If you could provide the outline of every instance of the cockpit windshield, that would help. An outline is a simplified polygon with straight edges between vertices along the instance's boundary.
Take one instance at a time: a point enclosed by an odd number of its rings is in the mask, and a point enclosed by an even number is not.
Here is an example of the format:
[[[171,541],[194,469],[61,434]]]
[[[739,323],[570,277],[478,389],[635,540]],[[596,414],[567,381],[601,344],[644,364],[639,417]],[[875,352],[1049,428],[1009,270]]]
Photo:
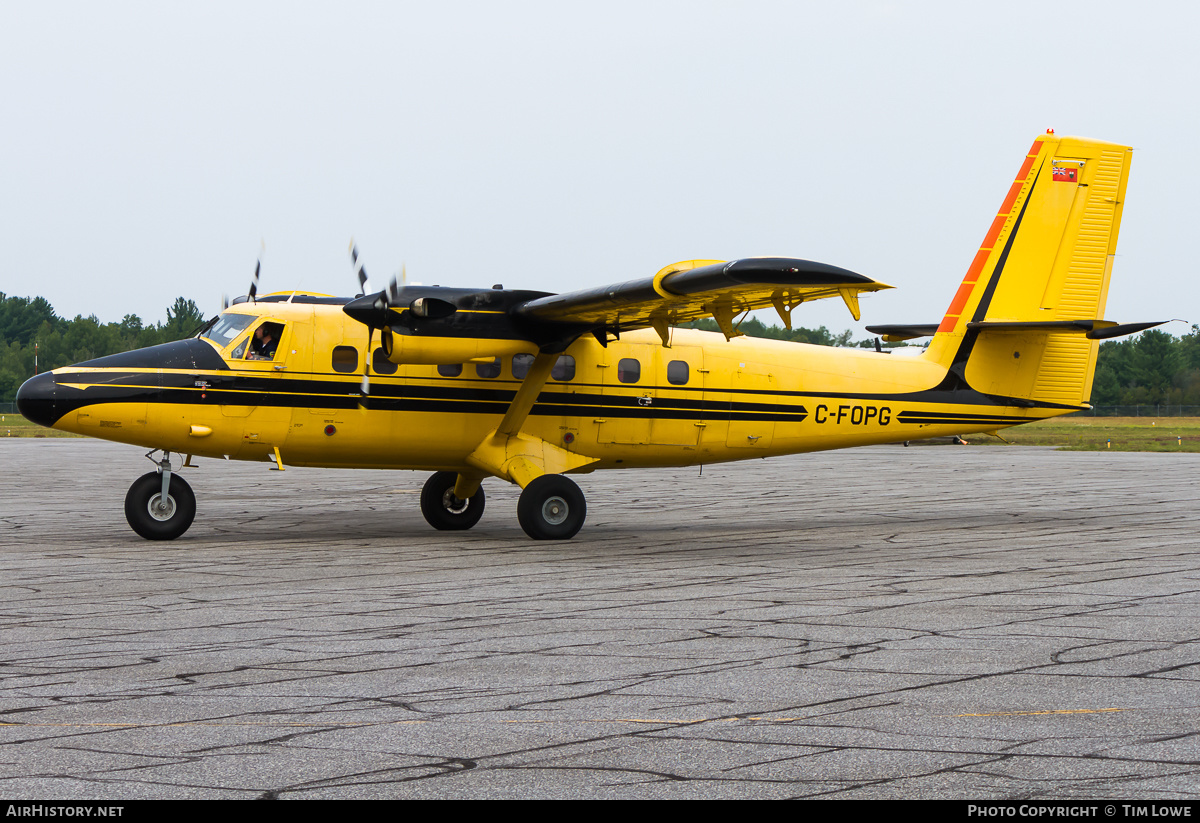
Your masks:
[[[242,331],[256,319],[254,315],[229,313],[222,313],[212,328],[200,335],[216,344],[220,348],[224,348]]]

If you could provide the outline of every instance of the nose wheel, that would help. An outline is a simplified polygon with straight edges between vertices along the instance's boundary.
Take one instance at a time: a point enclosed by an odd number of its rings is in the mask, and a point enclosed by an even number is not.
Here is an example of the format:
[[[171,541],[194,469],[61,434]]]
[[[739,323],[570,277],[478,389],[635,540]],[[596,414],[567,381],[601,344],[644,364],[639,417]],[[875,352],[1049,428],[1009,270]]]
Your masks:
[[[581,528],[586,517],[586,503],[583,493],[573,481],[561,475],[542,475],[531,482],[523,489],[518,501],[518,520],[523,529],[531,538],[541,540],[563,540],[572,538]]]
[[[195,495],[187,482],[175,474],[170,474],[167,492],[164,498],[162,475],[158,472],[150,472],[137,479],[130,488],[125,499],[125,512],[128,523],[138,535],[151,540],[172,540],[184,534],[193,522],[196,509]]]
[[[454,493],[458,475],[454,472],[436,472],[426,481],[420,496],[421,511],[428,523],[438,530],[466,530],[474,526],[480,519],[484,511],[485,497],[483,489],[479,488],[472,497],[465,499],[458,498]]]

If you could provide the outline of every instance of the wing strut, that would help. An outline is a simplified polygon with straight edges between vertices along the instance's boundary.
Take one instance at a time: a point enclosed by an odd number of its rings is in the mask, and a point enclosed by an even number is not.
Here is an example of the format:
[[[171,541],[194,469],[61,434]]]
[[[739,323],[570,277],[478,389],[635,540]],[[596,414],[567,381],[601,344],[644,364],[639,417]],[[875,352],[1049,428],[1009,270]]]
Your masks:
[[[598,458],[591,458],[568,451],[545,440],[521,431],[550,375],[560,353],[544,351],[538,353],[498,427],[486,436],[466,459],[467,464],[487,474],[509,480],[524,488],[536,478],[546,474],[558,474],[596,462]],[[475,474],[460,474],[454,493],[465,500],[477,488],[482,476]]]
[[[537,355],[496,431],[497,435],[511,436],[517,434],[527,418],[538,396],[548,380],[560,353],[540,351]]]

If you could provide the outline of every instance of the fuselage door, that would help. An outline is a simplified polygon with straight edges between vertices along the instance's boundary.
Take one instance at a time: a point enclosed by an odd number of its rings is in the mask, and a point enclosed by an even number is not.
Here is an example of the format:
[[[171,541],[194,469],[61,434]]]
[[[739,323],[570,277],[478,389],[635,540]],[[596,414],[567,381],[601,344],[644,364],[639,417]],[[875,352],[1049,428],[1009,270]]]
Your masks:
[[[698,346],[674,346],[657,350],[657,376],[652,408],[651,427],[651,442],[663,445],[697,446],[705,424],[704,403],[703,401],[705,377],[703,348]]]
[[[602,369],[603,419],[598,431],[598,439],[601,443],[646,444],[651,442],[651,417],[654,411],[653,403],[656,393],[657,347],[645,344],[609,345],[607,350],[606,367]]]
[[[775,407],[771,400],[780,387],[778,376],[769,368],[750,362],[730,362],[727,377],[729,384],[728,400],[726,406],[729,419],[726,445],[732,448],[765,449],[772,445],[775,426],[774,419]]]
[[[675,346],[669,349],[650,344],[610,345],[608,367],[603,369],[604,419],[598,433],[600,443],[615,443],[694,446],[698,443],[704,419],[704,386],[703,349],[695,346]]]
[[[221,403],[221,412],[225,417],[243,418],[243,448],[251,450],[262,449],[264,453],[284,444],[290,423],[291,411],[286,395],[286,381],[281,379],[306,347],[299,345],[296,326],[305,325],[266,317],[257,321],[228,348],[225,357],[231,371],[232,384],[221,388],[225,402]]]

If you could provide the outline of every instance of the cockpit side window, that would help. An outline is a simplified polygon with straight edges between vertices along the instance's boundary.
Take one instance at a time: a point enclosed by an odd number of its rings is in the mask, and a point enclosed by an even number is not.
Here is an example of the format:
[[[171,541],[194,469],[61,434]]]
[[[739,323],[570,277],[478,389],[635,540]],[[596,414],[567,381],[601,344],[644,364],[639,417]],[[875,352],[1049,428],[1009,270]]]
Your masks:
[[[249,350],[245,359],[270,361],[275,359],[278,344],[283,332],[283,324],[274,322],[265,322],[256,328],[253,334],[249,339]]]

